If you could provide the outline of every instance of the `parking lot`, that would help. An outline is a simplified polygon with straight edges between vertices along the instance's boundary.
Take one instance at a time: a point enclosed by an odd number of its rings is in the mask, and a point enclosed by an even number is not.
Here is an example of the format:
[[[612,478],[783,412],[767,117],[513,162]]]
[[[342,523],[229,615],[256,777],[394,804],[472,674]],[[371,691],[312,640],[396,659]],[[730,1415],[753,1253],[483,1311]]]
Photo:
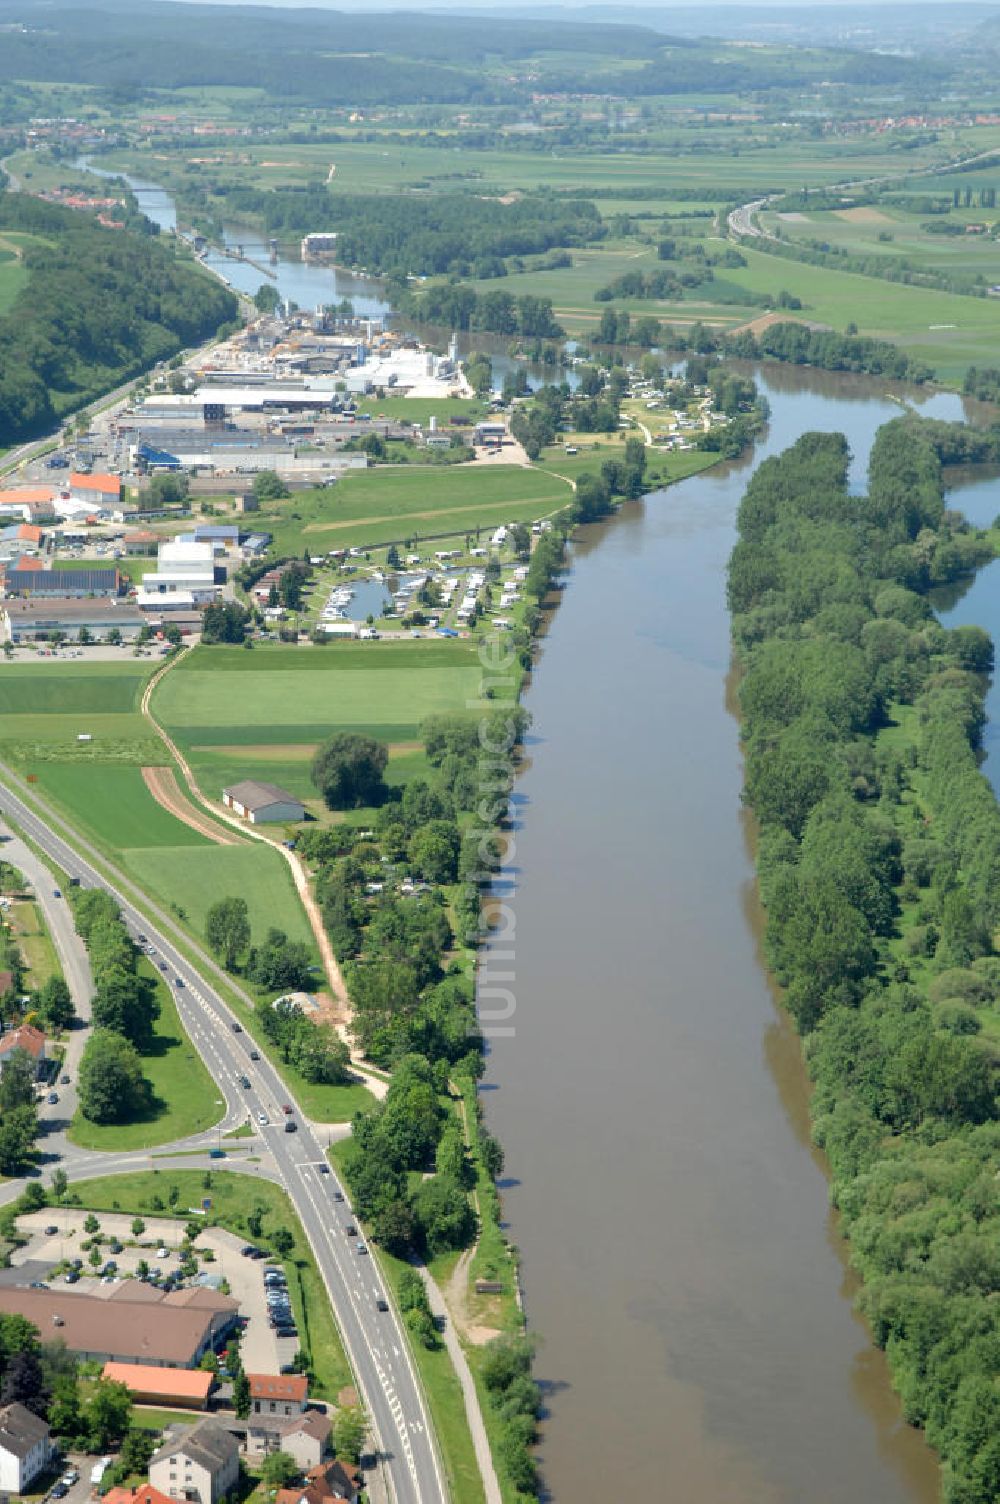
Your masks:
[[[94,1294],[110,1292],[122,1277],[134,1276],[140,1262],[144,1260],[151,1270],[176,1271],[186,1222],[158,1216],[144,1217],[145,1229],[137,1239],[131,1232],[132,1216],[124,1213],[96,1213],[104,1240],[101,1245],[102,1265],[110,1258],[117,1264],[117,1277],[102,1285],[101,1274],[92,1270],[82,1243],[90,1240],[83,1227],[88,1213],[78,1208],[49,1208],[19,1217],[20,1231],[30,1235],[27,1244],[13,1253],[12,1264],[18,1266],[29,1263],[47,1268],[79,1257],[83,1262],[79,1283],[63,1286],[69,1290]],[[198,1258],[199,1272],[225,1279],[247,1322],[242,1341],[242,1361],[249,1372],[276,1373],[293,1359],[298,1349],[298,1338],[279,1338],[268,1324],[264,1277],[265,1263],[241,1256],[245,1242],[218,1227],[206,1227],[196,1241],[195,1248],[212,1252],[213,1259]],[[112,1238],[122,1245],[120,1253],[108,1250]],[[41,1277],[37,1267],[26,1273],[29,1278]]]

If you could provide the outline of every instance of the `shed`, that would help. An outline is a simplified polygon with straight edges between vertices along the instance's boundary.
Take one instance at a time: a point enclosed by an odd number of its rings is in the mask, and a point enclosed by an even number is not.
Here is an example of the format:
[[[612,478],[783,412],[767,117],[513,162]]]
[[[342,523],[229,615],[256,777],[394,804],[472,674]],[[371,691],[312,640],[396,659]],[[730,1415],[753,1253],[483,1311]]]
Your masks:
[[[275,785],[255,780],[245,780],[223,790],[223,803],[241,817],[252,823],[278,823],[302,821],[305,817],[305,806],[288,792]]]

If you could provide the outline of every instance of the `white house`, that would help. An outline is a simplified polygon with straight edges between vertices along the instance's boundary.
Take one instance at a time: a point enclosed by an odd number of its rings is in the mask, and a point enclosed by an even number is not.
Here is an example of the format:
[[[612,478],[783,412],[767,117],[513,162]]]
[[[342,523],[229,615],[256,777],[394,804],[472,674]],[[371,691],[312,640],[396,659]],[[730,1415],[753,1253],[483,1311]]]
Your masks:
[[[302,821],[305,817],[305,809],[303,804],[278,786],[255,780],[245,780],[223,790],[223,803],[236,814],[252,823],[277,823]]]
[[[0,1493],[7,1495],[23,1493],[50,1462],[55,1452],[47,1424],[20,1403],[14,1403],[0,1409]]]
[[[156,1488],[173,1499],[190,1501],[194,1504],[217,1504],[235,1488],[239,1477],[239,1446],[235,1437],[221,1425],[212,1420],[205,1420],[155,1453],[149,1464],[149,1480]]]

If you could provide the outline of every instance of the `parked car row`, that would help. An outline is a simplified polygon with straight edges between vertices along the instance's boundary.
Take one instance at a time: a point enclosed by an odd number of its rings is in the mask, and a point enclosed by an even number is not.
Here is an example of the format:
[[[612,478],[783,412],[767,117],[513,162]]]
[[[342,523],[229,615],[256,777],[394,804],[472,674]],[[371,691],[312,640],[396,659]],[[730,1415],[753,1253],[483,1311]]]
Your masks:
[[[279,1266],[269,1265],[264,1270],[264,1282],[269,1324],[278,1337],[297,1338],[298,1333],[288,1291],[286,1274]]]

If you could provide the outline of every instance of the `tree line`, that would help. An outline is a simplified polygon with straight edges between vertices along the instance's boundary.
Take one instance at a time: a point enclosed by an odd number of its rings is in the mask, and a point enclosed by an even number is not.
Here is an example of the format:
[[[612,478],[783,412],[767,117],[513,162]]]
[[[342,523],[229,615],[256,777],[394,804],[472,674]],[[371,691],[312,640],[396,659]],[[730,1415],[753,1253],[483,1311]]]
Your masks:
[[[103,889],[75,889],[73,900],[75,923],[88,951],[95,988],[92,1003],[93,1030],[80,1062],[78,1085],[80,1109],[84,1117],[99,1124],[127,1122],[140,1118],[150,1109],[150,1088],[142,1070],[141,1052],[149,1048],[158,1011],[155,984],[138,974],[138,952],[112,896]]]
[[[927,593],[937,581],[965,576],[993,554],[988,542],[943,502],[942,457],[964,446],[963,430],[904,417],[880,429],[871,452],[866,496],[849,493],[847,444],[842,435],[812,433],[759,467],[743,497],[728,578],[746,763],[745,796],[760,824],[757,870],[767,914],[766,953],[800,1032],[812,1078],[814,1135],[829,1157],[835,1198],[864,1287],[859,1302],[887,1355],[906,1415],[941,1454],[949,1504],[984,1504],[1000,1496],[1000,1313],[1000,1198],[994,1173],[998,1146],[997,1053],[985,1026],[1000,999],[1000,960],[992,943],[1000,913],[1000,807],[976,760],[993,643],[978,627],[945,630],[933,616]]]

